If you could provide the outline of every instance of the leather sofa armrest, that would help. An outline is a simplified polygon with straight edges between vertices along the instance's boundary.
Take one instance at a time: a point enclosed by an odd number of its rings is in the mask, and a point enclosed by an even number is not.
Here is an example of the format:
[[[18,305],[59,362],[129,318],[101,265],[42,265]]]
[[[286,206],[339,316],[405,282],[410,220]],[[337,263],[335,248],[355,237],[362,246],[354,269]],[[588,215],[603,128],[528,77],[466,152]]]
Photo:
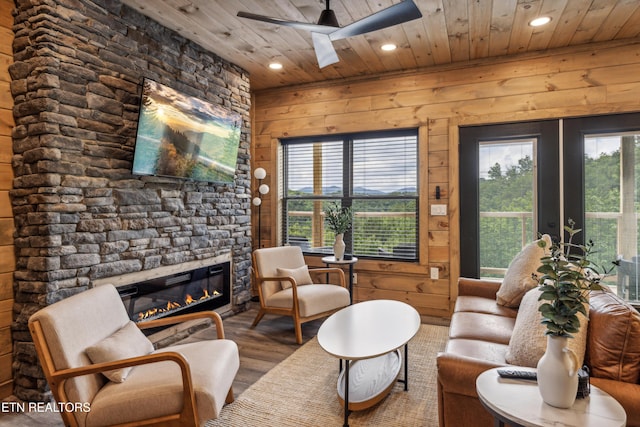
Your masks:
[[[449,353],[439,353],[437,357],[437,365],[438,381],[443,391],[477,398],[475,379],[483,372],[495,367],[504,366],[483,360]]]
[[[496,294],[502,282],[495,281],[460,277],[458,281],[458,296],[477,296],[492,299],[496,299]]]
[[[640,427],[640,384],[636,384],[613,380],[593,377],[591,377],[590,380],[591,384],[599,388],[607,393],[617,400],[623,407],[627,415],[627,426],[632,427]]]

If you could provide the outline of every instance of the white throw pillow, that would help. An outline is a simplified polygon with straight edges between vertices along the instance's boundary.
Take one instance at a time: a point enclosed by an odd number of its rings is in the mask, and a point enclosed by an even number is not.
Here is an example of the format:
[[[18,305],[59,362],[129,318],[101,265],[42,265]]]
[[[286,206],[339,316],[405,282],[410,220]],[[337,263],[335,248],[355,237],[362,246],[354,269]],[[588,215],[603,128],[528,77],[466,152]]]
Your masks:
[[[518,311],[514,328],[505,357],[507,363],[520,366],[536,367],[539,360],[545,352],[547,344],[546,325],[542,324],[542,315],[538,310],[539,306],[547,301],[538,301],[541,291],[537,287],[527,292],[523,298]],[[574,338],[567,339],[567,347],[576,354],[581,367],[583,363],[586,347],[587,339],[588,319],[583,315],[579,313],[580,327],[579,332],[572,334]],[[588,309],[588,304],[584,306]]]
[[[154,351],[153,345],[149,340],[136,325],[132,320],[130,322],[110,336],[85,350],[90,360],[94,363],[99,363],[108,362],[146,355]],[[133,367],[124,368],[107,371],[102,373],[111,381],[120,383],[124,381]]]
[[[295,280],[297,285],[305,285],[313,283],[307,265],[302,266],[294,269],[277,268],[277,272],[278,276],[282,276],[291,277]],[[287,289],[292,286],[290,281],[285,280],[281,282],[282,289]]]
[[[531,289],[537,286],[537,281],[532,278],[532,274],[536,273],[541,263],[540,259],[547,253],[547,255],[552,244],[550,236],[545,234],[540,239],[530,243],[522,249],[520,253],[513,259],[509,265],[496,296],[497,303],[506,307],[517,308],[526,292]],[[540,247],[540,241],[546,242],[545,248]]]

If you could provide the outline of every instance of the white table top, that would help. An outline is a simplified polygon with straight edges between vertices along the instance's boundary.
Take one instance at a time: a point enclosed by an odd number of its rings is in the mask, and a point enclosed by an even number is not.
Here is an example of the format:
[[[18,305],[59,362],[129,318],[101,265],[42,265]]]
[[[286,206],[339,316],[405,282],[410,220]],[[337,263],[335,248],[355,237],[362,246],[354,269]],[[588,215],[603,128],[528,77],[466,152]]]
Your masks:
[[[353,264],[357,262],[359,258],[355,257],[351,257],[353,258],[348,260],[343,258],[342,260],[336,260],[335,256],[327,256],[322,258],[322,262],[326,264]]]
[[[319,344],[325,351],[334,356],[343,359],[356,360],[376,357],[390,352],[406,344],[418,331],[421,321],[419,313],[411,306],[402,302],[390,300],[372,300],[351,305],[331,315],[320,327],[317,336]]]
[[[576,400],[573,406],[567,409],[561,409],[550,406],[543,402],[536,382],[518,379],[506,379],[499,377],[496,368],[484,372],[477,378],[476,387],[479,398],[485,405],[496,413],[505,418],[526,427],[622,427],[626,425],[626,413],[620,404],[612,397],[600,389],[592,385],[589,397]],[[536,370],[531,368],[517,368],[524,370]]]

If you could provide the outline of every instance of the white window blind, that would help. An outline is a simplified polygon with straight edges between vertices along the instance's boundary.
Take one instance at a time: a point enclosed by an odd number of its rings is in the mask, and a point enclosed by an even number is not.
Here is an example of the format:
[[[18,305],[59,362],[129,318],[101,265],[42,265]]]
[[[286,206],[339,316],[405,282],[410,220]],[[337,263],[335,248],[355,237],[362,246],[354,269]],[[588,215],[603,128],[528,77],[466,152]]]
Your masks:
[[[305,252],[331,253],[334,236],[324,223],[324,210],[329,203],[337,202],[343,207],[351,207],[354,215],[352,228],[345,237],[348,252],[357,256],[407,259],[412,260],[417,259],[418,211],[418,170],[417,130],[405,130],[391,132],[333,136],[322,139],[300,139],[283,141],[284,155],[284,180],[283,227],[285,243],[299,245]]]

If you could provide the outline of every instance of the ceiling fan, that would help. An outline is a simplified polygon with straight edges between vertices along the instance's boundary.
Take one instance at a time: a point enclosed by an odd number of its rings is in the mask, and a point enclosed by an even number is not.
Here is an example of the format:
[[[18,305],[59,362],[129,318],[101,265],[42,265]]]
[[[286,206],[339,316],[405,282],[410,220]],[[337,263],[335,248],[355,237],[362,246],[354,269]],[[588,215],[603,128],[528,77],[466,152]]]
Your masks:
[[[311,32],[315,52],[320,68],[336,63],[339,59],[332,43],[333,41],[359,35],[397,25],[422,17],[421,12],[412,0],[405,0],[343,27],[339,26],[334,12],[330,7],[330,0],[326,0],[326,8],[322,12],[317,24],[291,21],[245,12],[239,12],[236,16],[294,28]]]

